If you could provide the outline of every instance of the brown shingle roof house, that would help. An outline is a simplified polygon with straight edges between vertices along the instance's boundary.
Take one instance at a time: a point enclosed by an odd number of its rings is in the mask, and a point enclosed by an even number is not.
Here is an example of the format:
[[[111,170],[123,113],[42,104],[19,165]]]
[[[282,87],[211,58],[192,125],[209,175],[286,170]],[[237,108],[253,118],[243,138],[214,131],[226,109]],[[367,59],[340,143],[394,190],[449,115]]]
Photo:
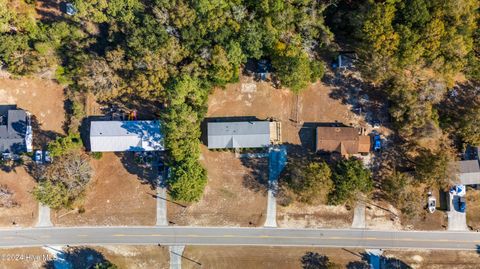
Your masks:
[[[371,144],[369,136],[360,135],[358,129],[351,127],[317,127],[316,148],[317,151],[334,152],[340,153],[342,156],[355,154],[362,153],[369,153]]]

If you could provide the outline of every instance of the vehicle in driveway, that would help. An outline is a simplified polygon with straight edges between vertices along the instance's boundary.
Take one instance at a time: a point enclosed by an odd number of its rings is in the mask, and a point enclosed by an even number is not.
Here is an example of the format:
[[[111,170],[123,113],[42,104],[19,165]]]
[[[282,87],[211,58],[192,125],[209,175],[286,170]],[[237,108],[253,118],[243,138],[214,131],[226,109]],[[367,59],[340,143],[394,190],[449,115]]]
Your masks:
[[[464,196],[460,196],[462,197],[458,197],[458,211],[464,213],[466,209],[466,200]]]
[[[43,158],[44,156],[44,162],[47,163],[51,163],[51,159],[50,152],[48,151],[44,151]]]
[[[380,135],[375,135],[374,138],[374,151],[378,151],[381,150],[381,139]]]
[[[430,213],[434,213],[436,210],[436,199],[432,194],[431,192],[428,192],[428,195],[427,208]]]
[[[36,150],[34,154],[34,159],[35,163],[40,164],[44,163],[43,162],[43,155],[41,150]]]

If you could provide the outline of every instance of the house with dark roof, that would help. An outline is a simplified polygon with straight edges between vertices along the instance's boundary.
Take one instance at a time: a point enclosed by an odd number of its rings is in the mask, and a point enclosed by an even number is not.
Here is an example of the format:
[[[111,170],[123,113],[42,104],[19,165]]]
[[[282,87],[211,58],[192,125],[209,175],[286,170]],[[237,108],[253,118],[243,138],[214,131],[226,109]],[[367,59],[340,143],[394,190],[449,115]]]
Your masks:
[[[131,121],[92,121],[90,127],[90,150],[93,152],[123,152],[130,151],[134,152],[151,151],[161,151],[165,150],[164,145],[164,137],[160,127],[160,121],[149,121],[133,120]]]
[[[281,126],[280,122],[272,121],[243,121],[239,122],[207,122],[208,149],[235,148],[259,148],[266,147],[272,144],[277,144],[281,142]]]
[[[13,154],[16,155],[23,153],[32,151],[32,131],[29,114],[23,110],[17,109],[16,105],[0,105],[0,152],[4,156]]]
[[[332,127],[328,126],[326,127],[317,127],[316,132],[316,150],[320,152],[335,152],[345,156],[362,153],[366,153],[370,152],[371,142],[370,137],[365,135],[361,135],[358,129],[351,127]]]

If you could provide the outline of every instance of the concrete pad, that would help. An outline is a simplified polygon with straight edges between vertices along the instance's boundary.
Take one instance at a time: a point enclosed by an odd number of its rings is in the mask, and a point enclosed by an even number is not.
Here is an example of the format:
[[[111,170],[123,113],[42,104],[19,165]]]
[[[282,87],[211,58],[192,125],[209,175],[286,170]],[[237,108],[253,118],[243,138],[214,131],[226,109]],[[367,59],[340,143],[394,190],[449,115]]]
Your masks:
[[[167,214],[167,196],[166,185],[164,181],[165,176],[163,171],[158,173],[159,174],[157,178],[156,197],[156,225],[159,226],[166,226],[168,225]]]
[[[362,202],[358,202],[354,209],[354,213],[352,225],[352,228],[358,228],[362,229],[366,228],[366,218],[365,214],[366,208],[364,203]]]
[[[277,227],[276,214],[276,196],[278,189],[278,178],[286,165],[287,155],[286,146],[279,146],[277,147],[271,147],[269,150],[269,182],[268,197],[267,212],[266,220],[264,226],[267,227]]]
[[[466,222],[466,214],[458,211],[458,202],[459,196],[455,195],[453,195],[449,193],[449,210],[447,214],[448,218],[448,230],[451,231],[463,231],[468,230],[468,228]]]
[[[267,213],[266,220],[264,226],[267,227],[277,227],[276,214],[276,199],[274,195],[274,191],[270,189],[268,191],[268,196]]]
[[[170,269],[181,269],[182,267],[182,257],[185,247],[186,246],[181,245],[179,246],[171,246],[169,247],[170,257]]]
[[[39,204],[38,221],[35,227],[52,227],[53,225],[52,221],[51,223],[50,212],[50,208],[41,204]]]

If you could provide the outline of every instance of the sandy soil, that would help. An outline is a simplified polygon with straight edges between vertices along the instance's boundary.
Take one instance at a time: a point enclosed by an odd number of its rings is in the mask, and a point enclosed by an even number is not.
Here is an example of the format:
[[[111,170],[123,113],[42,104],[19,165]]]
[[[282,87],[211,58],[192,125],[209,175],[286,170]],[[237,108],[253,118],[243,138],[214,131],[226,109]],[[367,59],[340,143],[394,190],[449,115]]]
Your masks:
[[[480,255],[475,251],[445,251],[413,250],[409,251],[391,250],[384,251],[384,256],[389,257],[395,257],[399,260],[408,265],[414,269],[446,269],[455,268],[470,269],[477,268],[480,261]]]
[[[156,268],[169,268],[169,252],[168,247],[150,246],[138,246],[118,245],[113,246],[95,247],[94,249],[103,254],[106,259],[114,264],[119,268],[145,269]]]
[[[242,77],[240,83],[230,84],[224,89],[216,89],[209,98],[209,106],[207,117],[215,117],[254,116],[260,119],[274,118],[282,122],[282,136],[284,142],[296,145],[305,144],[305,146],[313,148],[313,131],[308,124],[314,122],[333,122],[338,121],[347,124],[358,122],[358,118],[354,113],[350,111],[348,106],[342,105],[341,101],[330,97],[331,89],[323,84],[319,83],[312,84],[309,88],[303,91],[297,98],[291,91],[276,89],[267,83],[262,82],[256,83],[247,77]]]
[[[282,141],[287,144],[290,158],[293,152],[304,152],[308,149],[314,151],[314,144],[315,130],[311,123],[323,122],[328,123],[337,121],[347,124],[358,124],[359,118],[339,99],[332,99],[331,94],[332,89],[321,83],[314,83],[297,97],[291,91],[276,89],[269,84],[264,82],[256,83],[248,77],[242,77],[240,83],[230,84],[224,89],[216,89],[209,98],[209,106],[207,117],[239,117],[252,116],[260,119],[273,118],[282,122]],[[323,227],[327,226],[336,227],[350,227],[353,215],[343,207],[334,207],[322,206],[312,207],[296,204],[287,208],[277,207],[279,224],[283,227]],[[215,174],[214,165],[207,167],[209,173]],[[208,161],[210,156],[206,155],[204,160]]]
[[[187,246],[184,253],[185,257],[193,260],[202,264],[202,268],[228,268],[232,269],[241,268],[275,268],[279,269],[284,268],[306,268],[302,263],[302,259],[308,251],[328,256],[330,261],[340,266],[339,268],[367,268],[359,266],[364,263],[364,258],[365,250],[361,249],[304,248],[268,247],[227,247]],[[413,251],[387,250],[383,254],[384,258],[389,258],[392,266],[391,268],[411,268],[418,269],[422,268],[437,269],[463,268],[478,268],[478,262],[480,262],[480,257],[476,251],[425,251],[417,250]],[[182,268],[200,268],[196,263],[183,259]],[[403,267],[393,267],[399,265]]]
[[[35,269],[44,268],[43,266],[45,262],[53,257],[45,250],[41,248],[14,248],[12,249],[0,249],[0,269]]]
[[[48,80],[25,78],[19,80],[13,79],[0,79],[0,104],[17,104],[17,106],[30,112],[35,116],[42,130],[49,131],[53,131],[59,133],[63,133],[62,127],[65,119],[63,87],[51,80]]]
[[[14,193],[14,199],[21,205],[13,208],[0,208],[0,226],[13,227],[13,221],[19,226],[26,227],[35,225],[37,220],[38,208],[38,203],[33,198],[30,192],[36,184],[34,180],[26,171],[23,167],[17,167],[16,169],[8,173],[0,170],[0,184],[4,184],[8,186],[10,190]]]
[[[302,266],[301,258],[309,252],[319,253],[327,256],[336,263],[344,267],[350,262],[361,260],[357,253],[361,250],[353,250],[355,251],[336,249],[314,248],[305,248],[301,247],[297,248],[277,247],[235,247],[197,246],[186,246],[183,256],[198,262],[202,264],[202,268],[222,268],[237,269],[249,268],[253,269],[266,268],[286,269],[299,268],[308,268]],[[187,269],[193,269],[200,268],[196,263],[184,260],[182,262],[182,268]],[[310,268],[317,268],[315,267],[307,267]]]
[[[249,159],[247,160],[236,158],[234,153],[226,152],[209,151],[202,145],[202,163],[208,172],[208,183],[203,198],[197,203],[190,204],[185,210],[180,206],[173,203],[167,203],[168,207],[168,219],[176,225],[198,225],[233,226],[263,226],[265,219],[267,200],[265,192],[261,190],[257,191],[250,187],[246,186],[247,182],[256,181],[260,178],[264,179],[268,170],[267,165],[267,159]]]
[[[381,201],[375,202],[376,207],[372,204],[367,205],[365,215],[367,228],[379,230],[398,230],[402,229],[401,221],[400,217],[396,217],[401,215],[401,213],[391,205],[385,202]]]
[[[132,164],[131,160],[125,160],[112,153],[107,153],[99,160],[92,160],[92,164],[94,171],[94,177],[87,190],[84,202],[85,213],[77,213],[74,211],[67,212],[63,210],[56,212],[52,212],[52,220],[56,225],[65,226],[88,225],[154,225],[156,218],[156,201],[154,197],[155,193],[148,184],[142,184],[142,179],[149,177],[151,175],[140,175],[141,169],[130,168],[125,168],[123,164]]]
[[[324,205],[310,206],[295,202],[287,207],[277,206],[277,222],[279,227],[288,228],[319,228],[323,227],[340,228],[347,228],[351,227],[353,219],[353,210],[348,210],[343,206],[330,206]]]
[[[467,205],[466,209],[467,225],[472,228],[470,229],[479,230],[480,228],[480,191],[472,188],[468,188],[466,195]]]

